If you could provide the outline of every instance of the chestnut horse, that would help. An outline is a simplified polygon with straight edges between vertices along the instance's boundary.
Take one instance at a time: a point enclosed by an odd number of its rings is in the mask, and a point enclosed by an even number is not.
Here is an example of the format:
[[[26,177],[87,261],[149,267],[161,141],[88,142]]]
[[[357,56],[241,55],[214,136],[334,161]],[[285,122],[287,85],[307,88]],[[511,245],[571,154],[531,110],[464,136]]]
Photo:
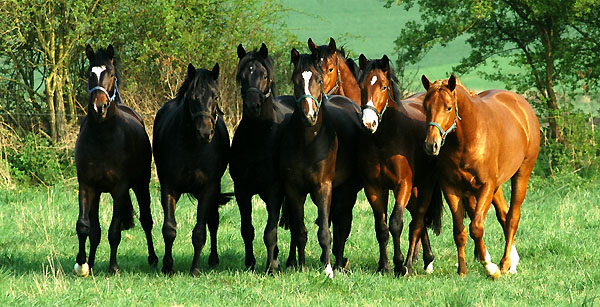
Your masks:
[[[488,275],[494,279],[507,272],[516,273],[518,257],[514,243],[514,237],[519,223],[521,206],[525,197],[529,179],[539,152],[540,138],[540,126],[534,111],[528,102],[521,96],[513,92],[502,90],[490,90],[474,95],[458,82],[453,75],[449,79],[436,81],[433,85],[424,75],[421,80],[427,92],[424,101],[427,123],[427,135],[425,139],[425,149],[428,154],[438,157],[438,165],[441,185],[453,216],[454,236],[458,254],[458,273],[463,277],[467,272],[464,249],[467,238],[466,230],[463,224],[464,214],[459,205],[459,200],[463,197],[468,197],[472,200],[476,199],[476,203],[465,207],[472,217],[469,229],[470,235],[475,242],[475,255],[484,266]],[[500,269],[492,262],[483,241],[484,229],[484,221],[492,200],[496,200],[500,185],[511,178],[511,204],[505,219],[504,232],[506,242],[504,255],[500,263]]]
[[[356,103],[360,105],[361,92],[356,79],[356,64],[352,61],[348,61],[345,57],[345,53],[343,49],[337,49],[335,40],[331,37],[328,45],[316,46],[310,37],[308,40],[308,47],[312,53],[318,52],[319,58],[323,72],[323,82],[324,92],[328,95],[340,95],[345,96],[351,99]]]
[[[361,182],[356,165],[357,138],[360,132],[359,109],[355,103],[343,96],[333,96],[328,99],[323,87],[323,75],[318,53],[300,55],[294,47],[291,52],[291,58],[294,68],[292,79],[297,104],[288,125],[284,128],[280,153],[280,164],[281,174],[286,194],[286,203],[289,213],[292,244],[298,248],[298,261],[301,268],[305,266],[305,247],[307,239],[307,233],[304,223],[304,204],[306,195],[310,194],[311,198],[318,208],[318,240],[322,249],[321,260],[325,267],[325,273],[329,278],[334,277],[330,259],[331,237],[329,226],[331,221],[334,233],[333,252],[336,257],[335,268],[344,268],[349,264],[344,255],[344,246],[350,231],[352,219],[352,209],[356,200],[357,193],[361,188]],[[295,259],[288,259],[288,263],[295,262]]]
[[[379,271],[390,272],[387,253],[388,237],[391,232],[394,245],[394,270],[397,275],[412,274],[415,257],[411,257],[416,250],[416,245],[420,238],[423,244],[423,259],[426,272],[432,272],[434,256],[430,247],[428,234],[424,226],[432,226],[438,235],[440,230],[443,204],[434,159],[426,155],[422,146],[422,140],[425,136],[425,117],[422,110],[423,93],[401,101],[397,100],[400,96],[397,84],[398,81],[390,64],[389,58],[385,55],[380,59],[368,61],[361,53],[359,63],[362,73],[359,79],[362,99],[362,121],[366,131],[361,138],[359,149],[359,159],[365,194],[373,210],[376,233],[380,248]],[[408,256],[405,263],[400,248],[400,238],[403,227],[403,216],[405,208],[411,212],[412,220],[410,224]],[[388,196],[390,188],[393,192],[395,199],[394,209],[389,217],[389,229],[387,223]]]
[[[164,214],[164,220],[162,230],[165,246],[162,271],[167,274],[173,274],[172,248],[176,235],[177,223],[175,217],[176,204],[183,193],[189,193],[197,199],[197,207],[196,224],[192,233],[192,241],[194,252],[190,273],[197,276],[200,272],[200,255],[206,241],[206,231],[207,223],[211,237],[211,250],[208,262],[210,266],[218,265],[217,234],[219,219],[218,206],[229,201],[229,196],[221,193],[221,178],[225,171],[229,157],[229,136],[218,105],[219,99],[218,81],[219,67],[216,63],[212,70],[197,69],[190,63],[187,70],[187,77],[179,89],[176,98],[165,103],[158,111],[155,119],[153,139],[153,149],[158,177],[161,185],[161,202]]]
[[[82,122],[75,148],[75,161],[79,186],[79,215],[76,225],[79,247],[74,272],[80,276],[87,276],[95,261],[95,254],[101,238],[101,232],[99,220],[99,204],[101,193],[109,192],[113,199],[113,214],[108,233],[110,248],[110,272],[118,273],[118,266],[116,256],[121,237],[121,231],[133,227],[133,208],[129,192],[130,187],[134,191],[140,210],[140,222],[145,233],[148,247],[148,263],[153,266],[159,261],[154,251],[151,231],[153,224],[150,208],[149,184],[151,172],[151,151],[150,142],[141,117],[130,108],[120,104],[121,100],[117,87],[117,66],[112,45],[95,52],[90,45],[86,45],[86,55],[90,63],[88,71],[88,89],[90,96],[87,113]],[[90,253],[86,263],[85,245],[88,235],[90,240]]]
[[[264,240],[267,250],[266,270],[271,273],[278,269],[277,225],[284,196],[284,192],[279,173],[279,149],[282,127],[288,123],[294,108],[295,100],[293,96],[276,96],[276,84],[274,66],[265,44],[258,50],[247,52],[240,43],[237,48],[237,52],[239,60],[236,78],[241,87],[241,93],[243,101],[243,115],[233,138],[229,171],[234,183],[235,193],[241,219],[241,232],[245,246],[245,266],[253,270],[256,262],[253,251],[254,228],[252,224],[252,196],[258,194],[265,203],[268,213],[268,218],[264,233]]]

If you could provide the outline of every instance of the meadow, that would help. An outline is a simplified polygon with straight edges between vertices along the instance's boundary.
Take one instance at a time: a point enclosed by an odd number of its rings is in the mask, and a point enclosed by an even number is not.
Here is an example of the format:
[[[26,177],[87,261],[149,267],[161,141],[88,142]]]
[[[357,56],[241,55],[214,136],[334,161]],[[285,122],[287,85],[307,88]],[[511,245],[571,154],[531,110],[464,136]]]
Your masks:
[[[449,212],[445,209],[442,233],[439,237],[432,236],[432,246],[436,256],[434,274],[426,275],[419,260],[417,275],[399,278],[377,273],[378,250],[370,207],[361,192],[353,214],[354,220],[346,251],[352,265],[348,272],[339,273],[331,281],[322,274],[315,226],[316,209],[310,202],[306,205],[309,240],[307,247],[307,270],[303,272],[283,269],[272,277],[263,273],[266,256],[262,235],[266,220],[266,210],[261,201],[254,199],[253,220],[256,230],[254,245],[257,262],[256,272],[245,271],[243,242],[239,230],[239,212],[234,201],[222,207],[218,237],[220,264],[212,269],[207,266],[208,244],[202,254],[203,274],[198,278],[189,277],[192,254],[191,234],[195,221],[195,205],[188,197],[183,197],[177,208],[178,236],[174,244],[175,276],[169,277],[160,273],[161,261],[156,269],[147,265],[147,253],[143,232],[137,220],[135,228],[124,232],[118,255],[120,274],[113,276],[108,273],[109,247],[106,235],[111,213],[111,199],[104,194],[101,201],[102,238],[93,272],[88,278],[75,277],[72,273],[77,247],[75,227],[78,212],[76,184],[69,183],[43,188],[20,188],[0,192],[0,305],[225,305],[350,305],[361,306],[398,305],[464,305],[487,306],[522,305],[596,305],[600,303],[599,237],[600,233],[600,196],[594,190],[598,183],[565,183],[561,180],[533,178],[523,209],[520,226],[516,240],[521,259],[516,275],[502,276],[497,282],[487,278],[481,265],[467,257],[469,273],[464,279],[456,275],[456,255]],[[497,263],[502,255],[504,238],[491,210],[486,223],[486,242],[493,260]],[[160,260],[165,251],[160,228],[163,220],[158,185],[154,180],[151,187],[154,226],[153,236]],[[285,262],[289,245],[289,231],[279,228],[280,261]],[[223,183],[224,191],[232,191],[231,182],[226,179]],[[470,239],[467,245],[467,255],[472,255],[473,243]],[[405,228],[402,249],[406,251],[407,226]]]

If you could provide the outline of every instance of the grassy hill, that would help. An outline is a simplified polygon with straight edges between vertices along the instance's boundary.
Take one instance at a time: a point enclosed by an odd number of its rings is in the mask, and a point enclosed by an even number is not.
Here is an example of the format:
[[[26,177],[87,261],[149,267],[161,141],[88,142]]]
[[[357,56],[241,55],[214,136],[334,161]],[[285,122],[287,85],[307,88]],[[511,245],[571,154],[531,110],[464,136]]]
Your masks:
[[[395,61],[397,57],[394,51],[395,46],[394,42],[400,30],[407,21],[419,19],[419,13],[418,8],[414,8],[407,12],[402,7],[394,6],[388,9],[383,7],[385,1],[379,0],[283,0],[284,4],[289,8],[288,17],[286,22],[291,32],[298,36],[299,41],[306,41],[310,36],[318,44],[324,44],[328,42],[329,37],[333,37],[350,51],[350,57],[357,58],[362,52],[369,58],[378,58],[385,54]],[[415,74],[415,83],[419,84],[419,76],[424,73],[432,80],[446,78],[462,57],[468,54],[470,48],[463,37],[443,47],[438,46],[431,50],[419,64],[410,67]],[[474,90],[482,90],[492,88],[505,88],[502,83],[483,80],[478,73],[475,71],[460,77],[464,84]],[[481,69],[491,69],[485,66]]]

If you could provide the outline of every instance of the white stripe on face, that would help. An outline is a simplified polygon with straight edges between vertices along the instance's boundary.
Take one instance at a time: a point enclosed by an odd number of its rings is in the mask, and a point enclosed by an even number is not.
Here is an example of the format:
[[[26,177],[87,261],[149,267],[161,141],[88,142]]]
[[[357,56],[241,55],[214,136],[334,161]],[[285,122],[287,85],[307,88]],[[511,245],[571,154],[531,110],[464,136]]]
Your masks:
[[[363,125],[367,128],[373,133],[377,130],[378,124],[378,117],[376,113],[371,109],[364,109],[362,112],[362,119]],[[366,104],[369,106],[374,107],[372,100],[368,100],[370,101]]]
[[[98,81],[98,85],[100,85],[100,77],[102,72],[106,70],[106,66],[104,65],[100,66],[96,66],[91,68],[92,73],[96,74]]]
[[[312,71],[305,71],[301,74],[304,80],[304,86],[305,94],[307,95],[311,95],[309,88],[309,82],[312,75]],[[310,98],[305,98],[308,102],[309,109],[307,115],[310,116],[314,116],[315,110],[313,110],[313,106],[312,99]]]
[[[371,80],[371,85],[374,85],[377,80],[377,76],[373,76]]]

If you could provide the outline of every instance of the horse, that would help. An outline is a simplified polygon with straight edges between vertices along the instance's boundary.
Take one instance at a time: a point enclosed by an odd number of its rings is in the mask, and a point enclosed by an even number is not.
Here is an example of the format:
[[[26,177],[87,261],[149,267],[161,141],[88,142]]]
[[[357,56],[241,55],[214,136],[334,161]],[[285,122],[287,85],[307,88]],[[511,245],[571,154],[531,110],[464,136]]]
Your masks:
[[[151,174],[151,145],[142,118],[130,108],[122,104],[117,85],[118,70],[113,45],[95,52],[89,43],[86,47],[86,55],[90,65],[88,72],[88,91],[90,95],[87,111],[87,115],[83,118],[75,147],[75,161],[79,186],[79,214],[76,225],[79,248],[74,269],[76,275],[87,276],[94,265],[96,252],[101,238],[101,230],[99,220],[99,201],[102,193],[110,193],[113,199],[113,213],[108,234],[110,246],[110,260],[109,271],[114,274],[118,273],[117,249],[121,239],[121,231],[134,227],[132,202],[128,191],[133,188],[140,210],[140,222],[145,233],[148,249],[148,263],[153,267],[159,262],[154,250],[151,231],[153,224],[150,207],[149,185]],[[86,262],[86,242],[88,235],[90,242],[89,257]]]
[[[234,183],[235,196],[239,208],[241,219],[241,232],[245,245],[245,266],[253,270],[256,262],[253,251],[254,228],[252,224],[252,196],[258,194],[265,203],[268,213],[268,218],[264,233],[264,240],[267,250],[266,271],[272,273],[279,268],[277,241],[277,225],[284,196],[284,192],[278,167],[279,155],[279,149],[282,127],[288,123],[294,108],[295,100],[293,96],[277,96],[275,75],[273,61],[269,55],[267,46],[263,43],[259,50],[247,52],[240,43],[237,48],[239,62],[237,66],[236,79],[241,86],[241,94],[243,101],[243,115],[234,135],[231,148],[231,157],[229,171]]]
[[[324,75],[323,79],[324,85],[324,92],[328,95],[340,95],[348,97],[356,103],[360,105],[361,101],[361,94],[357,81],[357,72],[356,65],[353,61],[345,59],[345,51],[337,49],[335,40],[331,37],[328,45],[317,46],[309,37],[308,46],[312,54],[317,51]]]
[[[423,74],[422,83],[427,92],[424,99],[427,133],[424,139],[425,150],[429,155],[437,156],[442,190],[452,213],[454,238],[458,254],[458,272],[462,277],[467,274],[464,251],[467,238],[466,230],[463,224],[464,216],[463,210],[459,206],[459,200],[465,196],[473,200],[473,204],[466,206],[467,212],[472,217],[469,229],[470,236],[475,242],[475,255],[484,267],[487,275],[494,279],[507,272],[515,273],[519,258],[514,242],[514,237],[519,223],[521,206],[525,197],[529,179],[539,152],[540,138],[540,126],[534,110],[524,98],[516,93],[504,90],[488,90],[475,95],[462,86],[453,74],[450,78],[432,83]],[[499,267],[492,262],[483,240],[484,230],[484,221],[492,199],[496,200],[500,185],[509,179],[511,180],[511,199],[504,226],[505,250]]]
[[[359,79],[359,85],[361,90],[362,120],[365,131],[360,139],[359,156],[361,175],[364,179],[364,192],[373,210],[376,232],[380,250],[379,271],[390,272],[387,253],[387,243],[391,232],[394,245],[394,270],[396,275],[413,274],[413,263],[418,255],[417,244],[420,238],[422,243],[424,267],[427,273],[432,273],[434,257],[427,232],[424,226],[432,227],[438,235],[440,231],[443,205],[434,159],[426,155],[422,146],[422,140],[425,135],[425,117],[422,109],[423,93],[412,96],[405,100],[399,100],[398,80],[390,64],[389,58],[385,55],[380,59],[368,61],[362,53],[359,58],[359,63],[362,73]],[[403,227],[403,216],[405,208],[410,211],[412,218],[410,226],[408,255],[405,262],[400,247],[400,238]],[[387,211],[389,189],[393,190],[395,201],[394,208],[389,218],[389,228],[386,221],[388,216]]]
[[[307,239],[307,232],[304,222],[304,201],[308,193],[318,209],[318,238],[322,251],[320,260],[324,264],[326,277],[333,278],[333,270],[330,257],[331,242],[330,221],[333,225],[333,252],[336,258],[335,269],[342,269],[348,267],[348,259],[344,257],[344,246],[350,232],[352,217],[352,211],[358,191],[362,188],[356,165],[357,137],[360,131],[359,110],[358,105],[342,95],[329,97],[324,93],[323,82],[324,78],[319,56],[316,52],[309,54],[300,54],[294,47],[291,51],[291,60],[294,66],[292,81],[294,85],[294,96],[297,102],[289,123],[284,129],[281,144],[279,164],[289,213],[292,243],[298,250],[298,264],[301,268],[305,267],[305,247]],[[288,259],[288,263],[295,263],[295,259]]]
[[[195,251],[190,272],[195,277],[200,274],[199,264],[201,251],[206,241],[206,224],[210,230],[211,250],[208,263],[211,268],[219,263],[217,248],[217,233],[219,221],[218,207],[228,202],[231,196],[221,193],[221,178],[225,172],[229,157],[229,136],[218,104],[220,100],[218,87],[219,65],[215,64],[212,70],[197,69],[190,63],[187,69],[187,75],[175,98],[164,104],[158,111],[154,123],[153,150],[157,172],[161,188],[161,202],[164,214],[162,232],[165,244],[162,272],[169,275],[173,273],[172,247],[176,236],[176,226],[175,211],[177,202],[183,193],[188,193],[198,200],[196,222],[192,235],[192,243]]]

